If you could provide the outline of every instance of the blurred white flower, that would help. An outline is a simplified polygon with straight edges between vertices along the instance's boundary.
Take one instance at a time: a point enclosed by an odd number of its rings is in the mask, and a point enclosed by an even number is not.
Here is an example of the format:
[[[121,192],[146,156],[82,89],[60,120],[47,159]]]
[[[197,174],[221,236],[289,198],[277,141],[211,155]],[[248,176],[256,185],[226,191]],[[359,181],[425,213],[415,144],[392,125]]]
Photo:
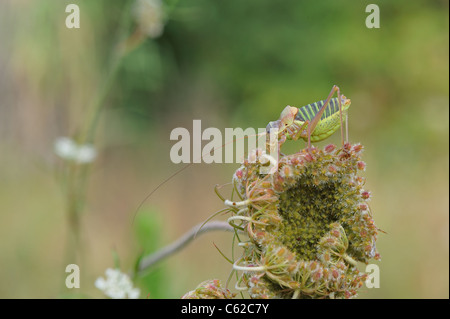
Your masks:
[[[97,153],[93,145],[87,144],[78,147],[78,153],[77,151],[76,161],[79,163],[89,163],[93,161],[96,157]]]
[[[62,158],[66,160],[72,160],[76,162],[81,164],[88,163],[92,162],[97,156],[97,152],[92,144],[77,145],[75,141],[67,137],[60,137],[55,140],[54,146],[54,150],[57,155]]]
[[[134,288],[131,280],[128,275],[123,273],[118,269],[114,269],[108,268],[105,272],[106,276],[106,280],[102,277],[97,278],[95,282],[95,287],[101,290],[108,297],[115,299],[137,299],[140,294],[140,288]]]
[[[164,16],[163,5],[161,0],[136,0],[134,8],[134,14],[136,21],[140,28],[148,37],[152,38],[156,38],[162,35],[164,27]]]
[[[77,146],[74,141],[69,138],[65,137],[61,137],[57,138],[54,144],[54,150],[57,155],[64,159],[71,160],[72,160],[76,157],[77,147]]]

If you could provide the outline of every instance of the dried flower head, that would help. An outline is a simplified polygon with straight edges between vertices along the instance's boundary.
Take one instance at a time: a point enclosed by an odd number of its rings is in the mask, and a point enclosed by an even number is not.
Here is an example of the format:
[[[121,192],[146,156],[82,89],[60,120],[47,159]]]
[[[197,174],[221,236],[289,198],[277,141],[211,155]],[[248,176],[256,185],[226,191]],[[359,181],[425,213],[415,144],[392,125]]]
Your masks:
[[[196,289],[189,292],[182,296],[182,299],[230,299],[234,298],[235,294],[231,293],[229,290],[222,286],[221,282],[216,279],[212,280],[209,280],[201,283]]]
[[[356,267],[357,262],[367,263],[372,258],[380,258],[375,246],[378,230],[373,221],[367,201],[371,193],[363,189],[364,179],[357,174],[365,168],[365,163],[359,158],[363,147],[359,144],[353,145],[347,143],[341,149],[329,144],[322,150],[314,148],[280,158],[277,171],[271,175],[261,175],[259,169],[260,161],[245,161],[235,174],[233,180],[241,200],[237,202],[225,201],[234,214],[229,220],[231,225],[244,229],[249,238],[249,242],[241,247],[245,248],[242,257],[234,263],[234,268],[241,274],[238,283],[239,290],[247,290],[252,298],[349,298],[355,296],[366,276],[358,271]]]

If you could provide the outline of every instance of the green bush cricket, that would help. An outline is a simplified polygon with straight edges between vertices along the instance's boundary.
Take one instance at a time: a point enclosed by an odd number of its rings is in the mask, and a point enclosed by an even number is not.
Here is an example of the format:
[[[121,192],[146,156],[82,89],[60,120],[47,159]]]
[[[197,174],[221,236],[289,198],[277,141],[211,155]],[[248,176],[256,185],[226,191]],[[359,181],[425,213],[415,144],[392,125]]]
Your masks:
[[[273,121],[268,124],[265,131],[269,133],[271,129],[278,129],[278,138],[279,150],[287,139],[296,140],[301,138],[308,142],[308,149],[311,149],[311,141],[314,142],[322,141],[330,136],[341,127],[341,134],[342,144],[344,144],[343,121],[343,116],[347,117],[348,111],[351,101],[344,96],[340,94],[340,90],[338,86],[334,85],[327,99],[309,104],[299,108],[288,106],[282,111],[280,117],[277,121]],[[348,142],[348,126],[346,132],[346,139]],[[337,92],[337,98],[332,97]]]
[[[344,145],[343,116],[347,117],[351,101],[341,94],[338,86],[334,85],[331,90],[326,100],[323,100],[306,105],[300,108],[290,106],[286,106],[280,115],[279,119],[275,121],[269,122],[264,133],[258,134],[258,136],[262,136],[266,135],[267,147],[270,146],[269,136],[270,130],[277,129],[278,152],[280,152],[282,146],[288,138],[295,141],[301,138],[308,142],[308,149],[311,149],[311,141],[316,142],[324,140],[341,128],[341,137],[342,145]],[[146,200],[163,185],[193,163],[189,163],[162,182],[142,201],[135,212],[135,215]],[[346,140],[348,143],[348,128],[346,125]],[[332,97],[337,92],[337,98]],[[348,121],[345,120],[347,126]]]

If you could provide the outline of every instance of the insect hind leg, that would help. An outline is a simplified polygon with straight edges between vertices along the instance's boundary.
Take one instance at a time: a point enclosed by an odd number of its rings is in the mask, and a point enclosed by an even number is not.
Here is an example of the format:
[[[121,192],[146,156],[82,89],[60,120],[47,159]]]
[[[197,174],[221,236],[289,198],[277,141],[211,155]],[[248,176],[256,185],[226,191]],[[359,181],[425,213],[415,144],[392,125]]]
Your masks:
[[[346,141],[344,142],[349,143],[349,135],[348,131],[349,133],[348,126],[348,114],[346,114],[345,127],[346,125]]]
[[[342,103],[341,99],[342,95],[341,96],[339,87],[335,86],[333,86],[337,88],[338,101],[340,117],[341,138],[342,147],[344,144],[344,129],[343,125],[342,108]],[[346,136],[347,142],[348,140],[348,128],[347,126],[346,131],[347,135]],[[349,121],[346,121],[346,126],[348,122]]]
[[[315,129],[331,99],[336,92],[337,92],[340,117],[341,135],[341,141],[343,146],[344,144],[343,119],[342,116],[342,103],[341,98],[340,89],[338,86],[334,85],[333,86],[325,102],[318,112],[311,121],[311,122],[308,126],[307,134],[308,136],[308,149],[311,149],[311,136]],[[348,133],[347,135],[347,140],[348,138]]]

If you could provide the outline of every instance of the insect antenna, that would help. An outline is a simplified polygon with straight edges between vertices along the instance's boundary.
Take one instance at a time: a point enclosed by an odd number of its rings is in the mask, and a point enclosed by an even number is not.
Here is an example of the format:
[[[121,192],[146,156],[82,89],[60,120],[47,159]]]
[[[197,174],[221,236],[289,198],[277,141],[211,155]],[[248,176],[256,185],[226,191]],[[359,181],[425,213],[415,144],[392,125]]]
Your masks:
[[[232,140],[227,142],[219,147],[217,147],[203,154],[198,158],[192,162],[187,164],[173,173],[167,178],[164,180],[145,197],[140,203],[136,209],[133,214],[132,224],[134,224],[134,222],[139,211],[147,200],[160,188],[168,182],[177,175],[179,174],[186,169],[199,160],[203,159],[204,156],[209,155],[211,156],[215,151],[220,149],[231,143],[235,143],[235,139]],[[261,133],[248,135],[242,137],[243,139],[255,136],[259,136],[259,138],[266,135],[266,131]],[[222,196],[219,195],[217,191],[217,187],[215,189],[216,191],[216,195],[217,193],[222,200]]]
[[[195,239],[198,233],[199,232],[200,232],[204,225],[210,221],[212,219],[218,215],[223,212],[228,212],[232,210],[229,208],[224,208],[214,213],[203,222],[198,229],[194,236],[194,240]]]

